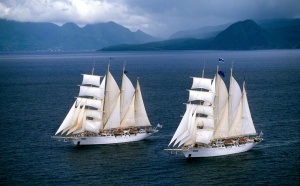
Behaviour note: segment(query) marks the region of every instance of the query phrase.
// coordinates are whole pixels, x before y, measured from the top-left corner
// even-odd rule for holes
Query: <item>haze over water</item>
[[[0,53],[0,111],[1,115],[0,146],[0,177],[2,185],[115,185],[260,185],[299,185],[300,175],[300,137],[299,133],[300,129],[299,107],[300,97],[300,50],[267,50],[263,51],[181,51],[159,52],[118,52],[96,53]],[[240,85],[245,77],[248,100],[253,119],[257,132],[263,131],[265,140],[250,151],[235,155],[187,160],[180,154],[171,154],[163,150],[167,147],[184,113],[188,95],[187,89],[191,88],[192,82],[191,76],[200,76],[205,62],[205,77],[212,78],[216,71],[217,61],[219,57],[225,58],[225,63],[220,65],[220,70],[224,71],[226,84],[229,85],[230,68],[233,61],[233,75]],[[90,73],[95,65],[95,74],[105,75],[109,59],[112,58],[110,65],[111,72],[120,85],[123,65],[125,60],[127,75],[135,86],[137,77],[139,77],[144,102],[150,121],[154,127],[158,122],[164,126],[161,130],[147,140],[131,143],[84,147],[75,147],[68,143],[51,139],[71,107],[78,93],[82,78],[81,74]]]

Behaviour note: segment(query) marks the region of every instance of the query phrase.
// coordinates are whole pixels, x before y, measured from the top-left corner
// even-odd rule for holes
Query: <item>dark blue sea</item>
[[[0,185],[181,185],[300,185],[300,50],[266,50],[264,51],[184,51],[150,52],[127,52],[43,53],[0,53],[0,115],[1,119],[0,140]],[[205,63],[205,77],[212,78],[215,73],[219,57],[225,58],[225,64],[220,64],[220,68],[225,74],[225,82],[229,84],[230,68],[233,62],[233,74],[241,86],[245,77],[249,104],[257,132],[263,131],[265,140],[250,151],[234,155],[186,160],[181,154],[174,154],[164,151],[171,139],[185,111],[185,107],[188,97],[187,89],[191,88],[192,82],[191,76],[201,76],[202,69]],[[104,75],[107,69],[109,58],[111,58],[110,69],[116,80],[120,83],[123,66],[126,60],[126,68],[127,74],[134,84],[139,76],[144,101],[151,123],[155,126],[159,123],[164,126],[159,132],[145,140],[132,143],[82,147],[76,147],[66,142],[51,139],[60,125],[78,94],[82,78],[81,74],[90,73],[94,65],[96,74]]]

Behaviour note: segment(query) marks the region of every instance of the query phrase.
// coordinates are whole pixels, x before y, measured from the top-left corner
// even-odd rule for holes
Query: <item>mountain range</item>
[[[269,49],[287,49],[300,48],[300,19],[290,19],[252,20],[240,21],[235,23],[176,32],[166,40],[159,39],[140,31],[133,32],[126,28],[116,23],[112,22],[91,24],[81,27],[73,23],[67,23],[61,26],[51,23],[20,22],[9,20],[0,19],[0,51],[94,51],[99,49],[103,51],[154,50],[246,50]]]
[[[215,36],[211,35],[211,38],[204,37],[204,39],[190,38],[189,32],[181,32],[180,38],[142,44],[134,44],[130,45],[126,44],[102,48],[101,51],[112,51],[119,50],[117,51],[140,50],[247,50],[270,49],[289,49],[300,48],[300,19],[278,19],[274,20],[270,20],[260,21],[259,24],[252,20],[239,21],[230,25],[225,29],[221,31],[217,31],[216,27],[214,27]],[[173,37],[177,38],[179,34],[174,34]],[[193,32],[194,37],[196,32]]]
[[[20,22],[8,20],[0,19],[0,51],[57,51],[92,50],[96,50],[103,47],[120,44],[133,44],[150,42],[159,40],[139,30],[135,32],[133,32],[126,28],[113,22],[90,24],[83,27],[82,28],[73,23],[67,23],[61,26],[51,23]]]

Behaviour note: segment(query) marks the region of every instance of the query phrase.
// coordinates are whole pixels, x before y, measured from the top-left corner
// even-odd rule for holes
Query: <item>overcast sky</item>
[[[196,29],[201,27],[218,25],[248,19],[292,18],[300,18],[300,0],[0,0],[0,18],[4,18],[19,21],[46,22],[52,22],[61,25],[67,22],[73,22],[80,26],[93,23],[113,21],[128,28],[134,32],[139,29],[153,36],[165,38],[169,36],[177,31],[191,29]]]

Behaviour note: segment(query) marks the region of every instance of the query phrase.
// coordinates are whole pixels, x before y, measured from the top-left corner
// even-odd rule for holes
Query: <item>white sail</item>
[[[99,87],[94,87],[80,86],[80,89],[79,96],[87,96],[96,98],[100,99],[104,99],[103,98],[101,95],[101,88]]]
[[[235,117],[231,126],[229,129],[229,137],[234,137],[243,135],[242,128],[242,100],[241,100]]]
[[[115,107],[115,105],[117,101],[118,98],[119,100],[120,90],[115,80],[109,71],[110,70],[108,70],[106,78],[106,84],[105,93],[104,106],[103,123],[106,123]]]
[[[176,139],[187,131],[188,126],[189,114],[192,106],[191,104],[187,104],[186,107],[186,111],[179,125],[170,142],[168,146],[170,146]],[[174,145],[175,147],[175,144]]]
[[[198,105],[197,108],[197,113],[202,114],[208,115],[209,116],[213,116],[213,107],[211,106]]]
[[[80,111],[80,106],[77,106],[77,108],[75,109],[73,114],[72,117],[71,121],[68,127],[65,128],[62,132],[62,134],[66,132],[77,125],[78,116]],[[80,101],[79,105],[82,103]]]
[[[228,113],[229,127],[231,127],[232,126],[238,110],[240,103],[242,95],[240,87],[232,75],[231,74],[230,80],[229,97],[229,109]]]
[[[209,144],[213,138],[213,130],[209,129],[198,129],[196,135],[196,142],[207,144]]]
[[[106,129],[119,128],[120,126],[120,96],[118,96],[118,97],[115,104],[114,104],[115,106],[113,110],[110,115],[110,116],[105,124],[104,129]]]
[[[244,82],[243,89],[243,98],[242,102],[243,106],[242,113],[242,129],[243,135],[251,135],[256,134],[256,132],[251,115],[251,114],[248,103],[245,87],[245,83]]]
[[[212,79],[204,78],[196,77],[192,77],[193,79],[193,83],[191,89],[200,88],[204,88],[204,89],[212,91]]]
[[[151,126],[149,119],[146,112],[143,100],[139,83],[139,80],[137,80],[137,82],[135,94],[135,105],[134,103],[135,111],[135,118],[136,126]]]
[[[81,122],[81,126],[77,127],[80,128],[72,133],[74,134],[76,134],[83,133],[86,129],[86,114],[84,111],[83,116],[80,122]]]
[[[214,99],[214,93],[212,92],[208,92],[193,90],[189,90],[189,100],[188,100],[189,102],[197,100],[201,100],[211,103],[213,103]]]
[[[93,119],[95,120],[86,120],[86,125],[85,127],[86,131],[97,133],[98,133],[101,128],[103,128],[102,125],[102,124],[101,120]]]
[[[123,72],[121,92],[117,83],[108,68],[108,72],[101,82],[101,76],[82,74],[83,76],[82,84],[80,86],[79,94],[64,120],[61,124],[55,135],[59,133],[65,136],[55,137],[56,138],[71,141],[76,145],[86,145],[105,144],[131,142],[141,140],[157,132],[156,128],[152,129],[153,128],[146,129],[146,126],[151,126],[144,104],[140,88],[139,82],[138,80],[136,90],[127,76]],[[135,126],[140,127],[144,126],[145,128],[141,130],[139,129],[135,135],[127,135],[127,129]],[[126,135],[122,135],[117,137],[112,135],[115,128],[124,128]]]
[[[228,137],[229,130],[228,119],[228,101],[226,101],[225,108],[221,118],[218,124],[218,126],[216,126],[214,135],[214,139],[224,138]]]
[[[255,137],[250,137],[243,143],[237,143],[236,138],[241,136],[254,135],[256,133],[251,116],[245,89],[245,85],[243,85],[243,93],[237,82],[231,75],[230,80],[230,86],[229,93],[222,78],[217,73],[213,81],[202,78],[193,78],[193,84],[192,89],[208,89],[203,91],[189,90],[189,104],[187,104],[186,111],[182,119],[169,144],[169,147],[172,143],[174,147],[178,145],[176,149],[165,149],[170,151],[181,152],[188,158],[195,157],[206,157],[226,155],[248,151],[257,143],[263,140],[260,136]],[[233,141],[233,143],[229,143],[229,139]],[[182,146],[181,150],[177,148]]]
[[[221,77],[217,74],[215,80],[217,81],[215,82],[216,90],[214,102],[214,118],[216,119],[215,123],[215,127],[219,127],[218,126],[221,121],[225,108],[228,108],[228,92],[225,84]],[[228,115],[227,118],[223,118],[224,119],[228,120]]]
[[[125,114],[121,122],[120,128],[125,128],[135,126],[135,116],[134,112],[135,114],[134,107],[135,97],[134,95],[129,106],[126,113]]]
[[[184,133],[177,137],[176,141],[174,142],[174,146],[178,144],[179,143],[178,147],[179,146],[183,145],[185,143],[190,140],[194,140],[191,138],[195,135],[193,133],[192,135],[193,129],[192,127],[195,125],[195,115],[192,114],[195,112],[196,106],[191,104],[188,104],[187,111],[187,122],[182,124],[185,125]],[[194,115],[194,119],[193,117]]]
[[[98,120],[102,120],[102,116],[103,112],[102,111],[94,110],[90,110],[86,109],[86,117],[90,117]]]
[[[92,107],[102,110],[103,105],[103,101],[102,100],[98,100],[85,98],[80,98],[78,97],[76,102],[76,106],[77,106],[82,106],[82,104],[80,105],[80,103],[84,103],[86,104],[86,106]]]
[[[106,80],[106,76],[105,75],[101,83],[100,88],[100,99],[104,99],[105,89]]]
[[[101,76],[93,75],[86,74],[82,74],[83,76],[82,86],[83,85],[91,85],[98,86],[99,88],[100,84],[100,80]]]
[[[202,129],[214,129],[214,120],[213,118],[197,117],[196,116],[196,121],[195,121],[197,126],[200,126],[204,128]]]
[[[73,118],[73,115],[75,111],[76,100],[73,105],[69,111],[67,115],[64,120],[55,134],[56,135],[60,132],[69,127],[70,127],[72,118]]]
[[[83,118],[85,110],[85,104],[80,110],[79,108],[80,112],[78,113],[78,117],[76,118],[74,123],[72,127],[68,132],[67,135],[73,133],[73,132],[82,128]]]
[[[132,101],[132,99],[134,95],[135,90],[132,84],[132,83],[126,75],[126,74],[123,73],[122,81],[121,92],[121,99],[120,97],[121,105],[121,119],[122,121]]]
[[[183,145],[187,145],[186,146],[194,144],[196,141],[197,125],[195,124],[196,118],[196,109],[193,110],[195,110],[192,115],[191,118],[190,122],[189,123],[189,131],[191,139],[187,141],[183,141],[181,142],[185,144]]]
[[[188,130],[186,130],[182,135],[178,137],[174,143],[173,147],[177,145],[178,143],[178,147],[182,146],[184,143],[185,142],[191,139],[191,137]]]

